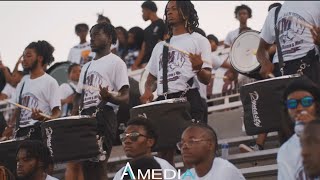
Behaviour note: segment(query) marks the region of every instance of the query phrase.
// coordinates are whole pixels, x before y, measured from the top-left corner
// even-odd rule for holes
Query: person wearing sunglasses
[[[302,77],[289,84],[283,95],[288,114],[293,123],[295,123],[294,128],[295,134],[286,142],[281,146],[278,152],[277,158],[278,168],[278,180],[291,180],[302,179],[300,180],[308,179],[304,171],[304,168],[302,162],[300,138],[304,128],[304,125],[309,123],[318,117],[320,117],[320,107],[319,103],[320,99],[320,91],[319,87],[306,77]]]
[[[233,164],[228,161],[218,157],[216,157],[216,152],[218,147],[217,140],[217,136],[215,132],[211,127],[206,124],[200,123],[196,123],[190,125],[183,133],[181,137],[181,141],[177,143],[177,147],[181,152],[184,163],[188,165],[191,165],[195,168],[192,168],[183,175],[187,180],[221,180],[219,179],[228,180],[243,180],[245,179],[239,170]]]
[[[152,148],[156,143],[157,139],[157,135],[154,128],[149,119],[142,117],[137,117],[128,121],[127,126],[123,134],[120,134],[120,139],[122,143],[123,149],[125,153],[128,158],[132,158],[132,161],[142,157],[152,157],[159,163],[162,169],[168,169],[173,170],[176,174],[176,169],[170,164],[165,160],[157,157],[153,157],[151,151],[152,153]],[[116,173],[113,180],[120,180],[124,170],[124,166]],[[169,174],[167,175],[170,177],[173,175]],[[136,171],[132,173],[137,173]]]

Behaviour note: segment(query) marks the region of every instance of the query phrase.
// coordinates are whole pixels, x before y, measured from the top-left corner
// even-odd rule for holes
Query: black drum
[[[260,40],[259,31],[249,30],[242,33],[236,38],[231,47],[230,54],[230,62],[234,69],[241,74],[245,75],[245,76],[259,80],[264,79],[260,76],[259,71],[261,67],[256,57],[256,53],[259,45]]]
[[[9,169],[11,172],[15,173],[16,171],[16,153],[19,146],[23,140],[19,140],[13,139],[11,140],[9,140],[0,142],[0,165],[2,165]]]
[[[71,161],[85,160],[95,158],[100,154],[100,150],[98,144],[96,136],[97,132],[97,121],[90,116],[72,116],[50,120],[42,123],[41,126],[43,138],[45,143],[49,149],[55,163]]]
[[[169,99],[150,103],[141,105],[135,107],[130,110],[130,117],[133,118],[139,116],[145,116],[151,121],[155,128],[156,132],[158,136],[158,140],[156,145],[152,151],[160,151],[164,149],[171,148],[175,148],[177,142],[181,140],[181,135],[184,130],[187,126],[191,124],[191,120],[190,109],[190,105],[185,98],[177,98],[175,99]]]
[[[257,134],[271,132],[280,130],[282,122],[284,122],[286,117],[285,109],[286,109],[285,105],[283,101],[283,93],[287,87],[289,83],[296,79],[300,77],[300,75],[290,75],[284,76],[268,79],[258,81],[244,85],[240,89],[240,97],[243,105],[244,113],[244,122],[245,128],[247,135],[255,135]]]
[[[55,79],[56,79],[59,85],[63,84],[68,82],[68,69],[71,64],[71,63],[67,61],[65,62],[58,62],[51,66],[46,72],[50,75]]]

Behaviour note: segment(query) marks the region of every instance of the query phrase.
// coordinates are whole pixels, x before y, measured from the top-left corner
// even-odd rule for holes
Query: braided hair
[[[185,0],[187,1],[176,1],[176,5],[179,12],[179,14],[186,22],[185,26],[187,30],[190,34],[195,31],[195,30],[199,25],[199,19],[197,13],[197,12],[194,7],[194,6],[190,0]],[[172,34],[172,28],[169,24],[168,20],[167,19],[167,8],[165,8],[165,23],[168,28],[169,35],[171,36]],[[167,7],[170,1],[169,1],[166,6]]]
[[[110,43],[115,44],[116,44],[117,39],[117,35],[115,29],[116,28],[112,25],[107,23],[101,23],[97,24],[91,27],[90,32],[90,34],[93,28],[98,28],[96,29],[100,30],[102,29],[104,33],[108,36],[110,36],[112,42]]]
[[[38,55],[43,57],[43,64],[41,65],[46,65],[44,64],[50,65],[54,60],[53,53],[55,49],[54,48],[51,44],[44,40],[38,40],[40,41],[30,43],[26,48],[27,49],[34,49],[37,54]]]

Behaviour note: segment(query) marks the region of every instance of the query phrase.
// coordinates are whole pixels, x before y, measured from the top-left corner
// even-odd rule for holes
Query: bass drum
[[[259,71],[261,67],[256,57],[256,53],[259,45],[260,40],[259,31],[250,30],[242,33],[237,37],[231,47],[230,54],[230,62],[234,69],[238,72],[248,77],[256,79],[261,80],[262,78],[259,73]]]
[[[70,62],[66,61],[64,62],[58,62],[51,66],[46,72],[50,75],[55,79],[56,79],[59,85],[63,84],[68,82],[68,69],[71,64]]]
[[[139,84],[139,90],[141,95],[143,95],[143,94],[145,90],[145,83],[147,79],[149,72],[148,70],[144,69],[144,71],[142,72]],[[153,93],[154,97],[153,101],[154,100],[158,97],[157,95],[157,91],[156,91],[154,92]]]

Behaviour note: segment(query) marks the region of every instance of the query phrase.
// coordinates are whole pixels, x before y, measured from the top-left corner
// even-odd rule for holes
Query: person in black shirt
[[[143,68],[148,62],[151,56],[152,51],[155,45],[161,40],[163,40],[165,31],[165,26],[164,21],[157,16],[157,7],[155,3],[151,1],[146,1],[141,5],[142,9],[142,16],[145,21],[151,20],[151,24],[144,30],[144,42],[143,42],[141,50],[135,62],[131,67],[132,70],[137,70],[135,69]]]

